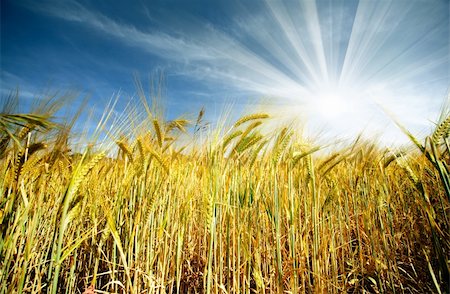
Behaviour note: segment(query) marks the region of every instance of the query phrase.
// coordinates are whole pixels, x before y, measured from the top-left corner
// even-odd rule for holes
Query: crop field
[[[75,120],[55,124],[51,106],[25,114],[4,111],[0,116],[0,213],[1,231],[0,254],[0,293],[357,293],[446,293],[449,289],[449,211],[450,205],[449,150],[450,117],[444,116],[425,140],[418,140],[404,128],[403,132],[410,140],[410,146],[389,149],[359,137],[345,146],[321,146],[305,138],[293,127],[264,128],[272,122],[267,113],[251,113],[231,122],[213,128],[205,122],[203,110],[192,119],[165,120],[144,103],[145,114],[141,120],[129,120],[123,125],[108,124],[108,109],[86,147],[73,150],[72,141],[83,135],[71,130]],[[101,131],[107,134],[107,139],[99,140]]]

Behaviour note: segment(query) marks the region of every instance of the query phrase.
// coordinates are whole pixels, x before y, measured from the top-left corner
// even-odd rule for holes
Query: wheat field
[[[340,293],[446,293],[449,289],[449,210],[450,206],[449,147],[450,118],[444,115],[432,133],[422,142],[403,128],[405,135],[411,139],[411,147],[389,149],[360,137],[343,147],[320,146],[302,137],[294,127],[284,127],[263,131],[272,120],[266,113],[249,114],[232,123],[211,130],[205,122],[203,109],[195,119],[164,120],[144,103],[145,114],[140,121],[108,130],[108,143],[102,144],[92,141],[79,151],[72,150],[71,140],[80,134],[71,130],[75,120],[57,124],[52,119],[54,109],[49,107],[25,114],[3,112],[0,117],[0,215],[1,227],[0,262],[0,293]],[[97,128],[105,132],[108,112]]]

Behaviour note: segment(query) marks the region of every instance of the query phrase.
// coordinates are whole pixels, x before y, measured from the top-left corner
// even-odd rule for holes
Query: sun
[[[345,112],[345,105],[346,101],[339,94],[329,93],[321,94],[317,96],[313,102],[316,111],[314,112],[327,119],[332,119],[337,117]]]
[[[324,120],[331,121],[339,118],[348,114],[354,104],[355,95],[353,90],[349,89],[341,89],[337,87],[333,88],[329,87],[323,87],[322,89],[311,93],[311,97],[309,97],[310,105],[310,110],[311,114],[318,115]]]

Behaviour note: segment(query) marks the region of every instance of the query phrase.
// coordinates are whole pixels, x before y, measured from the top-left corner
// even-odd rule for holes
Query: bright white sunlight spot
[[[311,111],[323,117],[325,121],[332,121],[341,118],[347,114],[352,110],[352,106],[357,107],[355,99],[355,94],[351,91],[345,90],[341,90],[338,88],[334,88],[323,87],[324,91],[313,93],[311,99],[312,103]],[[347,117],[346,119],[352,119]]]

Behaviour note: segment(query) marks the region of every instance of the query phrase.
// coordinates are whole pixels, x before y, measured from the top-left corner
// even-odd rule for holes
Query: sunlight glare
[[[351,109],[352,103],[354,103],[354,95],[352,90],[341,89],[337,88],[325,88],[325,90],[318,91],[311,94],[311,107],[310,105],[311,113],[317,114],[325,120],[329,122],[335,119],[337,119],[349,113]]]

